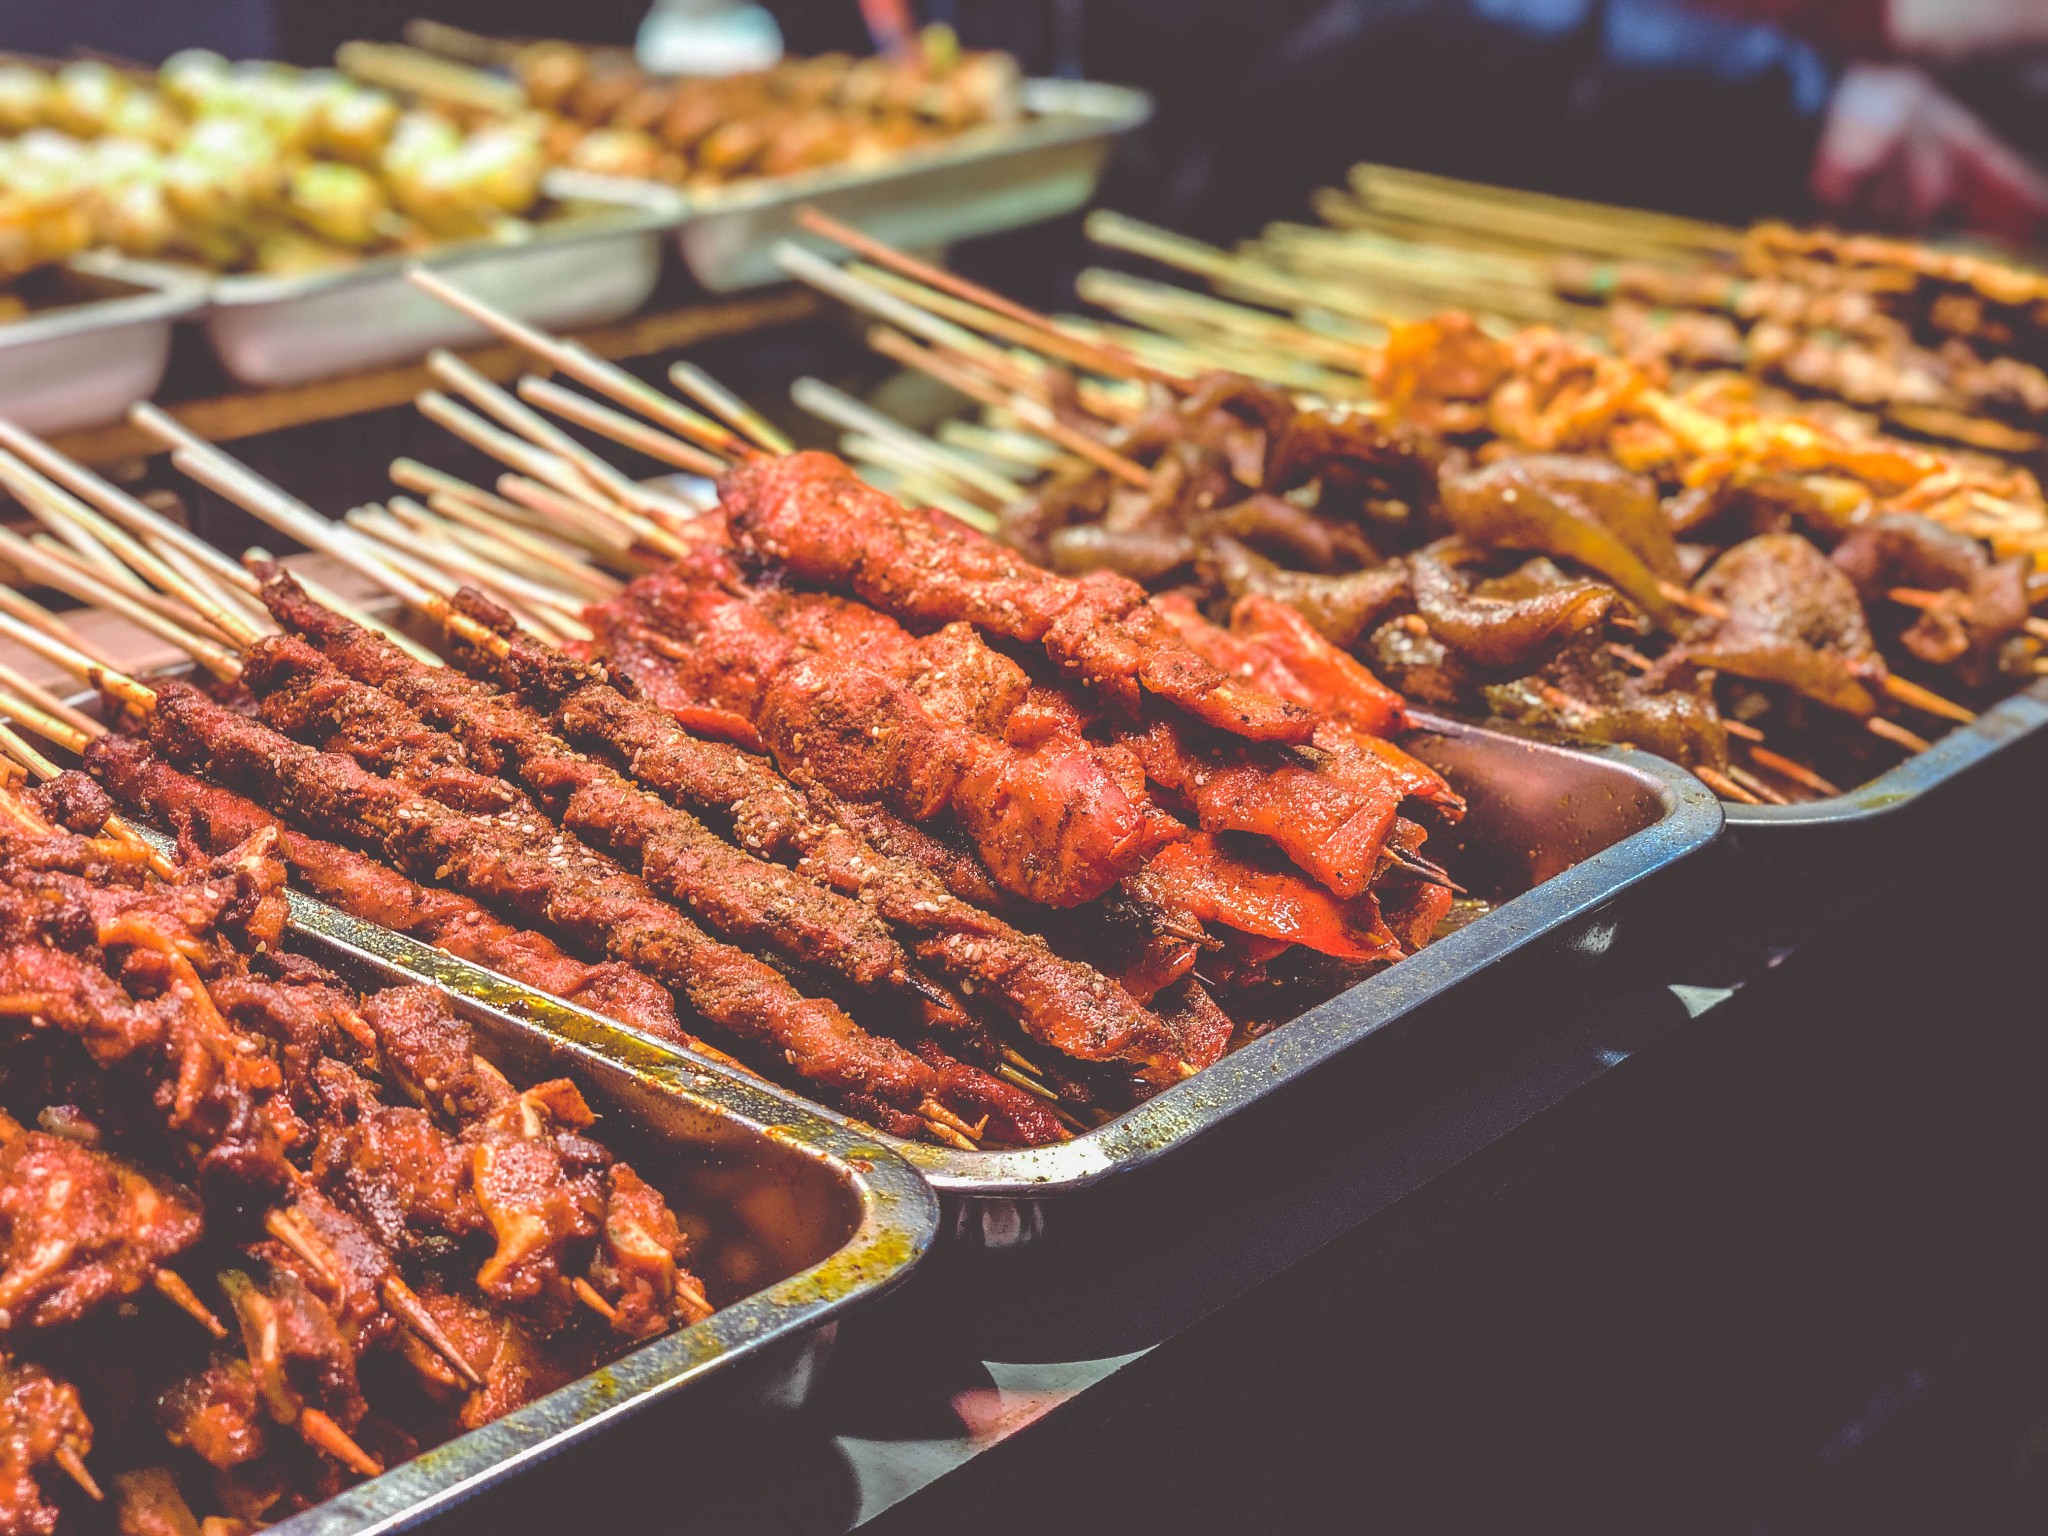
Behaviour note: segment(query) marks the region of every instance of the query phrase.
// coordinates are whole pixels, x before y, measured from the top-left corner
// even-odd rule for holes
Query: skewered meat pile
[[[361,997],[316,964],[283,948],[285,873],[270,825],[214,857],[187,841],[174,865],[108,823],[111,801],[75,771],[37,790],[0,789],[0,1052],[0,1531],[52,1533],[102,1499],[123,1530],[246,1530],[307,1507],[453,1434],[488,1421],[710,1308],[683,1261],[687,1242],[663,1197],[590,1135],[594,1115],[566,1078],[517,1089],[476,1053],[469,1029],[430,987],[397,987]]]
[[[367,254],[422,249],[440,240],[516,236],[539,205],[545,162],[538,119],[495,119],[469,125],[430,109],[404,109],[395,97],[333,75],[258,63],[233,65],[196,50],[172,58],[155,76],[138,78],[88,60],[47,72],[25,64],[0,64],[0,281],[91,247],[192,261],[223,271],[297,272],[347,264]]]
[[[1256,1031],[1428,942],[1459,893],[1423,847],[1464,805],[1444,779],[1393,744],[1406,723],[1402,701],[1286,611],[1251,607],[1231,629],[1146,601],[1142,589],[1106,575],[1075,584],[876,495],[833,459],[811,456],[744,466],[726,480],[727,510],[691,528],[693,556],[654,572],[588,615],[600,643],[581,659],[546,648],[477,594],[464,594],[453,666],[430,666],[310,599],[280,572],[262,594],[283,633],[250,641],[230,703],[176,682],[160,686],[134,729],[88,743],[86,767],[123,804],[216,849],[273,826],[298,879],[349,908],[613,1012],[644,1029],[679,1034],[669,996],[710,1045],[888,1131],[961,1145],[1044,1145],[1182,1079]]]
[[[606,174],[652,177],[698,188],[843,164],[873,165],[982,126],[1021,118],[1020,71],[1007,53],[961,52],[947,28],[929,28],[907,57],[829,55],[784,61],[764,71],[721,77],[667,78],[646,74],[629,57],[556,41],[529,44],[513,57],[512,70],[534,108],[553,115],[549,146],[559,163]]]
[[[1725,385],[1666,393],[1660,374],[1540,329],[1497,341],[1459,314],[1394,330],[1379,375],[1384,414],[1340,414],[1303,408],[1280,391],[1222,374],[1156,400],[1116,441],[1150,472],[1143,490],[1089,465],[1057,475],[1003,515],[1006,539],[1063,571],[1111,568],[1219,614],[1262,600],[1283,604],[1412,699],[1647,747],[1714,776],[1725,794],[1802,798],[1871,776],[1897,751],[1899,715],[1923,730],[1927,685],[1982,703],[2034,677],[2041,651],[2023,554],[2001,547],[2002,515],[2041,499],[2026,473],[1768,413]]]
[[[1563,296],[1608,305],[1616,341],[1628,352],[1662,355],[1678,366],[1697,369],[1737,367],[1806,395],[1836,398],[1916,432],[2014,455],[2039,454],[2048,418],[2048,285],[2040,276],[1986,258],[1934,251],[1908,243],[1762,223],[1749,231],[1729,266],[1672,266],[1649,262],[1596,263],[1568,259],[1554,263],[1550,280]],[[1654,319],[1651,311],[1680,312]]]
[[[1453,308],[1507,325],[1557,326],[1582,331],[1622,356],[1657,361],[1684,375],[1738,371],[1798,399],[1841,404],[1910,434],[2033,461],[2048,445],[2048,290],[2040,273],[2004,261],[1900,241],[1764,222],[1746,230],[1361,164],[1342,188],[1322,188],[1313,199],[1324,226],[1276,223],[1235,253],[1203,252],[1137,231],[1110,232],[1110,242],[1210,277],[1234,295],[1292,310],[1301,321],[1289,352],[1213,363],[1343,393],[1351,365],[1343,340]],[[1206,344],[1272,334],[1257,314],[1206,311],[1223,329],[1194,324],[1205,316],[1113,274],[1090,274],[1083,295],[1149,325],[1162,318],[1175,338],[1202,336]]]

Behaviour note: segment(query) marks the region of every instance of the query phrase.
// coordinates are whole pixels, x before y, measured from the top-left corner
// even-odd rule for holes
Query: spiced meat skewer
[[[606,674],[520,636],[506,634],[502,648],[458,647],[463,664],[486,669],[542,709],[572,738],[615,755],[643,785],[714,814],[722,813],[765,853],[790,858],[819,878],[858,895],[909,938],[918,959],[972,995],[995,1003],[1032,1038],[1084,1059],[1108,1040],[1156,1032],[1157,1024],[1122,990],[1094,969],[1060,957],[1042,939],[956,897],[931,869],[877,850],[844,824],[845,803],[815,785],[796,786],[779,776],[766,760],[732,746],[691,736],[670,714],[613,686]],[[504,618],[465,594],[456,601],[472,618],[496,628]]]
[[[708,936],[632,877],[563,836],[539,844],[495,818],[464,814],[369,774],[351,759],[309,749],[174,682],[158,692],[149,725],[151,743],[171,759],[293,808],[295,817],[324,833],[375,845],[400,865],[556,927],[579,943],[642,969],[676,990],[708,1021],[733,1037],[783,1056],[795,1071],[898,1132],[915,1133],[924,1127],[914,1112],[936,1082],[932,1069],[903,1048],[868,1035],[831,1004],[803,997],[774,968]]]
[[[736,942],[764,946],[794,962],[816,966],[866,991],[913,995],[929,1019],[941,1011],[960,1021],[958,1006],[916,977],[908,957],[870,913],[789,871],[739,850],[686,813],[646,795],[612,769],[571,750],[537,718],[462,674],[424,666],[316,605],[284,598],[285,576],[270,587],[280,604],[323,648],[281,638],[259,641],[249,656],[248,678],[270,723],[352,756],[365,767],[411,781],[436,798],[497,795],[497,804],[465,808],[533,814],[530,803],[500,782],[500,776],[539,793],[547,810],[580,835],[641,868],[643,878]]]
[[[299,888],[353,916],[388,927],[659,1038],[724,1056],[680,1028],[668,990],[615,960],[590,965],[567,954],[542,933],[508,924],[468,896],[420,883],[351,848],[291,829],[255,802],[173,768],[140,739],[108,733],[79,744],[85,769],[120,803],[142,817],[192,837],[205,852],[220,853],[271,825],[278,829],[278,849]]]

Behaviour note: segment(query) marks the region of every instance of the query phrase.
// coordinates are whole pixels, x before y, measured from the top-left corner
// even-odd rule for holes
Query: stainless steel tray
[[[896,247],[925,249],[1050,219],[1083,206],[1096,191],[1115,137],[1144,125],[1152,113],[1151,99],[1142,91],[1099,83],[1044,79],[1025,82],[1024,102],[1034,116],[1021,124],[976,130],[941,145],[909,153],[878,167],[827,167],[795,175],[757,179],[687,196],[687,215],[676,236],[683,256],[696,281],[713,292],[728,292],[786,281],[772,254],[777,241],[791,238],[823,251],[829,247],[795,225],[796,210],[808,203]]]
[[[1548,937],[1585,922],[1630,887],[1712,843],[1723,827],[1722,807],[1705,785],[1662,759],[1625,748],[1576,748],[1418,713],[1418,728],[1403,746],[1449,774],[1472,806],[1460,828],[1433,845],[1474,891],[1501,901],[1494,910],[1428,948],[1349,989],[1120,1117],[1063,1145],[1039,1149],[968,1152],[861,1131],[902,1155],[946,1199],[949,1238],[994,1249],[1027,1244],[1042,1231],[1046,1205],[1114,1174],[1128,1173],[1160,1159],[1460,983]],[[595,1026],[625,1033],[566,1002],[437,953],[437,979],[555,1031],[576,1032]],[[762,1088],[794,1104],[807,1102],[780,1088]]]
[[[1837,796],[1786,806],[1729,804],[1724,807],[1729,825],[1747,834],[1787,827],[1856,826],[1902,811],[1999,753],[2048,727],[2048,681],[2043,679],[1982,713],[1974,723],[1956,726],[1923,753],[1915,755],[1860,787]]]
[[[408,283],[404,271],[415,263],[458,274],[463,287],[497,308],[545,329],[562,330],[606,323],[632,313],[649,300],[660,277],[666,234],[684,217],[681,194],[655,184],[551,172],[544,190],[566,210],[533,226],[531,237],[515,243],[478,241],[440,246],[417,255],[379,256],[339,270],[300,275],[228,275],[209,278],[203,327],[226,372],[247,386],[296,384],[410,361],[437,347],[467,347],[489,340],[487,330]],[[165,271],[158,263],[131,263],[125,268],[138,272]]]
[[[168,363],[174,322],[200,309],[208,296],[205,282],[168,270],[130,272],[106,267],[87,255],[41,277],[62,293],[63,305],[0,326],[0,415],[31,432],[56,433],[116,420],[158,388]]]
[[[809,1392],[838,1314],[900,1281],[934,1241],[938,1201],[917,1175],[864,1134],[595,1016],[552,1020],[544,1032],[449,979],[456,962],[430,948],[293,894],[291,944],[359,984],[431,983],[441,987],[476,1029],[480,1052],[516,1077],[572,1076],[649,1180],[685,1212],[714,1221],[694,1260],[714,1296],[746,1293],[696,1324],[651,1341],[604,1367],[482,1428],[464,1434],[273,1527],[280,1536],[367,1536],[407,1528],[652,1405],[719,1380],[721,1409],[794,1410]]]

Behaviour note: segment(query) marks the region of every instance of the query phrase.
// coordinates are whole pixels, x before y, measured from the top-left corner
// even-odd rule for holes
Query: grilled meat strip
[[[271,582],[266,594],[281,623],[318,644],[280,635],[257,642],[244,670],[269,723],[407,782],[439,800],[440,786],[470,767],[516,780],[537,797],[543,809],[592,846],[639,867],[643,879],[734,942],[763,947],[796,964],[816,967],[863,990],[910,996],[931,1026],[954,1032],[966,1025],[964,1010],[916,974],[908,955],[870,911],[778,866],[739,850],[685,811],[648,794],[608,765],[575,750],[550,731],[545,720],[497,690],[449,669],[425,667],[379,638],[308,601],[287,576]],[[364,743],[365,729],[382,739]]]
[[[964,620],[1015,641],[1041,646],[1055,663],[1134,715],[1141,692],[1154,694],[1219,730],[1257,740],[1302,742],[1313,733],[1313,718],[1299,707],[1225,676],[1189,650],[1150,607],[1142,586],[1104,571],[1076,580],[1052,575],[949,519],[910,510],[862,483],[842,462],[824,453],[749,460],[728,473],[719,488],[728,519],[741,546],[810,582],[845,590],[908,624],[935,625]]]
[[[107,734],[87,746],[84,764],[120,804],[142,817],[173,828],[208,853],[221,854],[268,827],[277,829],[278,849],[299,888],[357,918],[385,926],[659,1038],[705,1050],[713,1049],[681,1029],[669,991],[616,960],[591,965],[566,954],[546,935],[507,924],[470,897],[418,883],[355,850],[290,829],[253,801],[174,769],[140,739]]]
[[[960,900],[928,868],[878,851],[842,823],[844,804],[820,788],[799,789],[779,777],[765,759],[689,735],[667,712],[618,690],[602,672],[517,638],[501,660],[466,653],[465,664],[492,668],[500,681],[549,713],[567,736],[617,757],[641,784],[746,828],[761,852],[794,859],[809,873],[861,898],[909,939],[917,959],[969,995],[990,1001],[1034,1039],[1081,1059],[1104,1059],[1132,1051],[1149,1056],[1163,1048],[1159,1023],[1098,971],[1056,955],[1044,941]],[[501,616],[467,596],[457,601],[487,624]]]
[[[935,1085],[933,1069],[897,1045],[868,1035],[833,1004],[804,997],[774,968],[710,937],[619,867],[562,836],[539,842],[524,824],[462,813],[372,775],[349,758],[318,752],[225,708],[188,686],[171,683],[161,688],[150,726],[151,743],[173,761],[251,789],[324,835],[369,843],[404,867],[556,927],[581,945],[643,970],[683,994],[702,1017],[733,1037],[784,1056],[794,1070],[870,1113],[915,1107]],[[915,1132],[918,1122],[901,1113],[886,1117],[888,1129]]]
[[[780,628],[769,605],[677,567],[637,580],[623,596],[591,612],[602,643],[619,629],[660,631],[662,640],[641,650],[634,678],[678,674],[693,695],[751,720],[781,769],[805,775],[850,800],[878,799],[914,823],[949,815],[967,835],[999,886],[1024,900],[1057,906],[1075,906],[1100,897],[1182,829],[1147,800],[1136,763],[1108,764],[1095,748],[1060,732],[1020,744],[943,714],[932,701],[869,662],[863,648],[889,620],[848,604],[841,611],[859,630],[814,649]]]

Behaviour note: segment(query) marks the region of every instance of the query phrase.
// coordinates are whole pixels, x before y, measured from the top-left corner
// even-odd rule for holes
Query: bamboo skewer
[[[770,454],[785,455],[793,451],[794,445],[782,432],[703,369],[684,360],[670,364],[667,375],[673,384],[731,427],[747,436],[762,450]]]
[[[112,554],[105,545],[83,534],[70,510],[77,505],[58,488],[36,477],[28,465],[11,453],[0,451],[0,483],[38,520],[64,543],[70,552],[135,597],[147,591],[147,586]],[[57,509],[60,500],[70,504],[62,510]]]
[[[1890,720],[1881,716],[1871,716],[1865,722],[1865,727],[1872,734],[1916,754],[1931,750],[1932,743]]]
[[[1074,372],[1039,336],[1021,330],[1007,331],[1005,322],[993,322],[963,304],[878,268],[857,264],[841,270],[846,279],[905,302],[947,324],[953,334],[929,338],[943,349],[949,348],[1010,386],[1051,404],[1044,375],[1048,370],[1064,371],[1071,380],[1073,394],[1085,410],[1107,422],[1129,424],[1143,412],[1143,398],[1129,392],[1135,382],[1119,377],[1101,384],[1090,374]],[[979,333],[983,326],[1006,341],[1004,346],[989,346]],[[1171,373],[1177,392],[1184,392],[1190,379]],[[1070,330],[1075,339],[1087,339],[1088,332]],[[972,341],[972,346],[957,345],[962,338]]]
[[[177,545],[153,535],[144,535],[142,541],[152,554],[183,578],[190,592],[241,621],[235,630],[246,629],[255,633],[269,633],[275,626],[240,586],[230,586],[190,559]],[[233,633],[227,624],[216,624],[225,633]]]
[[[1365,375],[1377,364],[1378,350],[1323,334],[1272,313],[1212,296],[1101,269],[1088,269],[1077,278],[1076,292],[1081,299],[1102,308],[1149,324],[1158,319],[1176,319],[1211,333],[1219,331],[1257,339],[1267,345],[1294,355],[1308,355],[1323,364]]]
[[[429,390],[417,397],[416,404],[426,417],[507,466],[523,477],[541,483],[556,494],[587,509],[590,515],[622,526],[638,539],[662,548],[665,530],[630,506],[597,492],[588,478],[569,461],[531,441],[500,430],[441,393]],[[643,490],[634,501],[648,505],[657,499]]]
[[[539,531],[548,525],[527,510],[490,491],[408,457],[392,460],[388,472],[392,481],[402,488],[426,499],[430,505],[435,497],[461,501],[480,511],[530,530]]]
[[[574,526],[594,539],[610,539],[611,560],[618,561],[627,557],[636,537],[633,526],[610,518],[588,505],[564,496],[552,488],[525,476],[507,473],[500,476],[497,482],[497,493],[539,517]],[[666,537],[665,531],[657,528],[655,532]]]
[[[80,731],[25,707],[17,700],[0,698],[0,714],[61,745],[76,744],[72,749],[80,752],[93,735],[104,733],[105,727],[96,725],[92,731]],[[5,723],[0,723],[0,748],[44,782],[58,777],[62,770]],[[175,877],[175,867],[148,842],[130,822],[117,814],[104,818],[101,831],[120,842],[144,851],[150,868],[164,879]],[[161,1293],[220,1338],[225,1334],[219,1322],[178,1276],[168,1281],[155,1280],[156,1274],[173,1274],[160,1267],[152,1271],[152,1282]]]
[[[140,536],[154,535],[176,546],[184,555],[209,571],[217,579],[253,594],[257,584],[232,561],[166,516],[61,455],[45,443],[0,420],[0,442],[49,478],[102,512],[108,518]],[[165,415],[164,422],[188,438],[181,425]]]
[[[470,551],[489,564],[529,579],[549,581],[562,599],[587,600],[591,589],[504,537],[495,526],[481,530],[404,495],[393,494],[383,504],[385,511],[452,552],[457,548]]]
[[[139,593],[130,586],[113,582],[99,564],[85,560],[75,553],[72,546],[46,534],[38,533],[29,535],[26,541],[29,546],[79,578],[94,582],[117,594],[127,602],[147,608],[163,618],[205,638],[226,642],[230,637],[218,625],[207,620],[188,603],[166,595],[153,587],[144,585]]]
[[[364,549],[360,541],[349,537],[300,501],[145,404],[131,411],[131,419],[173,445],[173,463],[183,472],[252,512],[271,526],[313,548],[332,555],[382,587],[398,592],[406,601],[413,601],[400,577]]]
[[[1941,592],[1899,587],[1890,589],[1886,595],[1892,600],[1923,611],[1933,611],[1942,608],[1944,600]],[[2023,622],[2026,633],[2038,639],[2048,639],[2048,619],[2030,617]]]
[[[565,464],[601,498],[634,507],[648,492],[506,391],[490,382],[451,354],[439,350],[429,355],[428,366],[435,377],[512,431]]]
[[[20,702],[39,711],[46,717],[77,730],[93,730],[98,724],[92,717],[74,707],[51,690],[9,666],[0,663],[0,684]]]
[[[516,386],[521,397],[582,427],[678,469],[715,479],[729,467],[726,461],[679,438],[536,376],[525,376]]]
[[[884,355],[935,378],[983,404],[1012,413],[1066,449],[1089,460],[1126,483],[1145,489],[1150,488],[1150,474],[1144,467],[1058,419],[1049,408],[1036,401],[1005,393],[936,351],[920,347],[903,334],[880,327],[869,335],[870,344]]]
[[[90,1473],[75,1447],[67,1443],[58,1446],[51,1454],[52,1461],[83,1491],[95,1502],[104,1502],[104,1493]]]
[[[486,304],[425,267],[408,268],[409,281],[551,366],[689,439],[728,456],[746,456],[753,451],[727,429],[647,385],[615,365],[606,362],[574,343],[561,341]]]
[[[205,669],[225,682],[239,678],[240,668],[234,658],[217,644],[168,619],[110,582],[96,583],[77,569],[11,533],[0,529],[0,555],[36,580],[94,606],[100,606],[190,654]]]
[[[588,640],[593,633],[573,616],[580,605],[544,584],[532,582],[460,546],[447,544],[430,528],[382,508],[371,506],[352,510],[345,519],[348,525],[376,541],[379,546],[446,572],[457,587],[467,578],[532,618],[554,639]]]
[[[797,211],[797,222],[813,233],[833,241],[903,276],[980,310],[1000,317],[1024,331],[1036,334],[1040,341],[1020,343],[1040,350],[1052,349],[1066,361],[1105,375],[1146,379],[1174,386],[1178,381],[1157,375],[1136,360],[1111,348],[1078,343],[1053,321],[999,293],[899,251],[830,216],[814,206],[804,206]]]
[[[1965,724],[1974,722],[1977,717],[1975,712],[1909,680],[1888,672],[1880,683],[1884,692],[1895,700],[1908,706],[1939,717]]]
[[[819,379],[804,377],[793,384],[790,397],[798,406],[845,430],[860,433],[895,444],[907,454],[982,496],[996,509],[1024,496],[1024,486],[951,450]]]
[[[409,579],[421,592],[444,599],[460,588],[465,578],[450,567],[462,562],[449,560],[445,552],[438,555],[427,542],[408,537],[400,524],[398,535],[393,538],[390,525],[379,522],[369,516],[384,517],[380,508],[356,508],[344,519],[351,533],[385,566]],[[488,577],[478,576],[476,583],[511,613],[526,632],[557,644],[564,638],[549,619],[520,596],[492,584]]]
[[[428,510],[480,537],[486,537],[523,555],[526,559],[544,567],[596,601],[623,591],[623,582],[596,567],[568,547],[497,518],[459,497],[437,496],[429,499]]]
[[[69,552],[137,597],[151,595],[151,581],[159,589],[190,598],[184,578],[131,536],[13,454],[0,451],[0,480],[45,526],[62,538]]]
[[[545,483],[562,494],[581,500],[592,500],[595,489],[563,459],[489,423],[440,391],[428,390],[415,397],[415,404],[420,413],[463,441],[503,463],[516,472]]]

